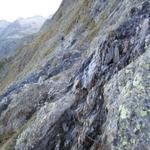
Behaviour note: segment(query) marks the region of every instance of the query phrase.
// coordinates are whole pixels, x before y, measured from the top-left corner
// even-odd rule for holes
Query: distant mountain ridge
[[[46,19],[47,18],[45,18],[41,16],[33,16],[35,17],[25,18],[20,18],[11,23],[12,22],[10,22],[3,20],[0,21],[0,59],[3,58],[9,57],[13,55],[17,48],[21,47],[27,43],[32,41],[32,40],[36,35],[36,34],[40,29],[44,23]]]
[[[0,35],[6,27],[11,23],[5,20],[0,20]]]
[[[35,17],[25,18],[20,18],[11,23],[8,24],[5,29],[4,28],[0,35],[0,39],[17,38],[21,38],[28,35],[38,32],[41,27],[45,21],[47,19],[41,16],[33,16]],[[1,25],[1,21],[0,23]]]

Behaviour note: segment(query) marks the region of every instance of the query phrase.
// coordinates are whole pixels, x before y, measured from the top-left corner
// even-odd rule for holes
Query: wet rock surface
[[[150,3],[146,2],[133,1],[131,10],[127,12],[127,16],[116,29],[110,30],[105,39],[97,44],[95,41],[94,47],[89,44],[92,48],[97,47],[90,55],[82,56],[86,50],[79,49],[77,50],[72,50],[72,46],[79,44],[78,41],[71,42],[71,47],[68,47],[67,38],[64,44],[64,50],[66,46],[66,51],[56,57],[51,58],[41,69],[9,87],[0,98],[0,145],[3,149],[30,150],[64,150],[62,149],[74,150],[149,150],[150,145],[149,128],[150,117],[149,113],[150,103],[150,76],[149,78],[150,69]],[[97,0],[86,4],[98,9],[91,11],[90,14],[95,20],[109,1],[104,1],[100,7]],[[139,2],[139,8],[133,5]],[[52,65],[54,61],[58,63]],[[65,0],[64,5],[68,2]],[[96,37],[100,40],[101,37]],[[71,3],[76,4],[77,2]]]

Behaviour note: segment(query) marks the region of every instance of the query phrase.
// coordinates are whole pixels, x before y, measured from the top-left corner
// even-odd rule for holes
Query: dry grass
[[[35,119],[36,118],[36,114],[33,114],[31,118],[21,127],[16,131],[14,132],[9,132],[5,134],[0,136],[0,144],[1,150],[14,150],[14,146],[16,142],[16,140],[21,133],[31,124],[32,124],[32,123]]]

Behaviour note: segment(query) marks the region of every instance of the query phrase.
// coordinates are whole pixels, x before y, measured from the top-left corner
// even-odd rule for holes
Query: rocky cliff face
[[[150,2],[143,0],[127,0],[123,1],[117,0],[96,0],[92,1],[88,0],[64,0],[57,12],[51,20],[46,22],[36,39],[29,45],[20,50],[17,56],[12,60],[4,64],[7,68],[7,73],[5,77],[1,78],[1,89],[3,89],[0,98],[0,146],[2,150],[8,149],[25,150],[64,150],[62,149],[74,150],[149,150],[150,144],[150,129],[149,125],[150,121],[150,64]]]

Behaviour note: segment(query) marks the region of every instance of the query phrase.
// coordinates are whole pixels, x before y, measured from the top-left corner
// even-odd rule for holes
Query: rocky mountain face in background
[[[0,149],[5,150],[104,150],[149,150],[150,144],[150,41],[150,2],[145,0],[92,0],[63,0],[59,9],[51,20],[47,20],[35,39],[30,43],[22,48],[20,48],[18,53],[8,61],[1,63],[0,76],[0,88],[1,92],[0,101]]]
[[[21,38],[25,36],[30,35],[34,33],[37,33],[45,21],[45,18],[44,18],[40,16],[33,16],[35,17],[27,18],[20,18],[11,23],[5,28],[1,34],[1,39],[17,38]]]
[[[0,20],[0,35],[4,29],[11,23],[9,22],[4,20]]]
[[[35,35],[40,29],[44,23],[46,19],[40,16],[34,16],[34,17],[23,19],[25,18],[21,18],[11,23],[9,22],[4,21],[0,21],[0,59],[12,56],[16,50],[17,49],[19,49],[19,47],[23,47],[25,44],[29,43],[33,39]]]

